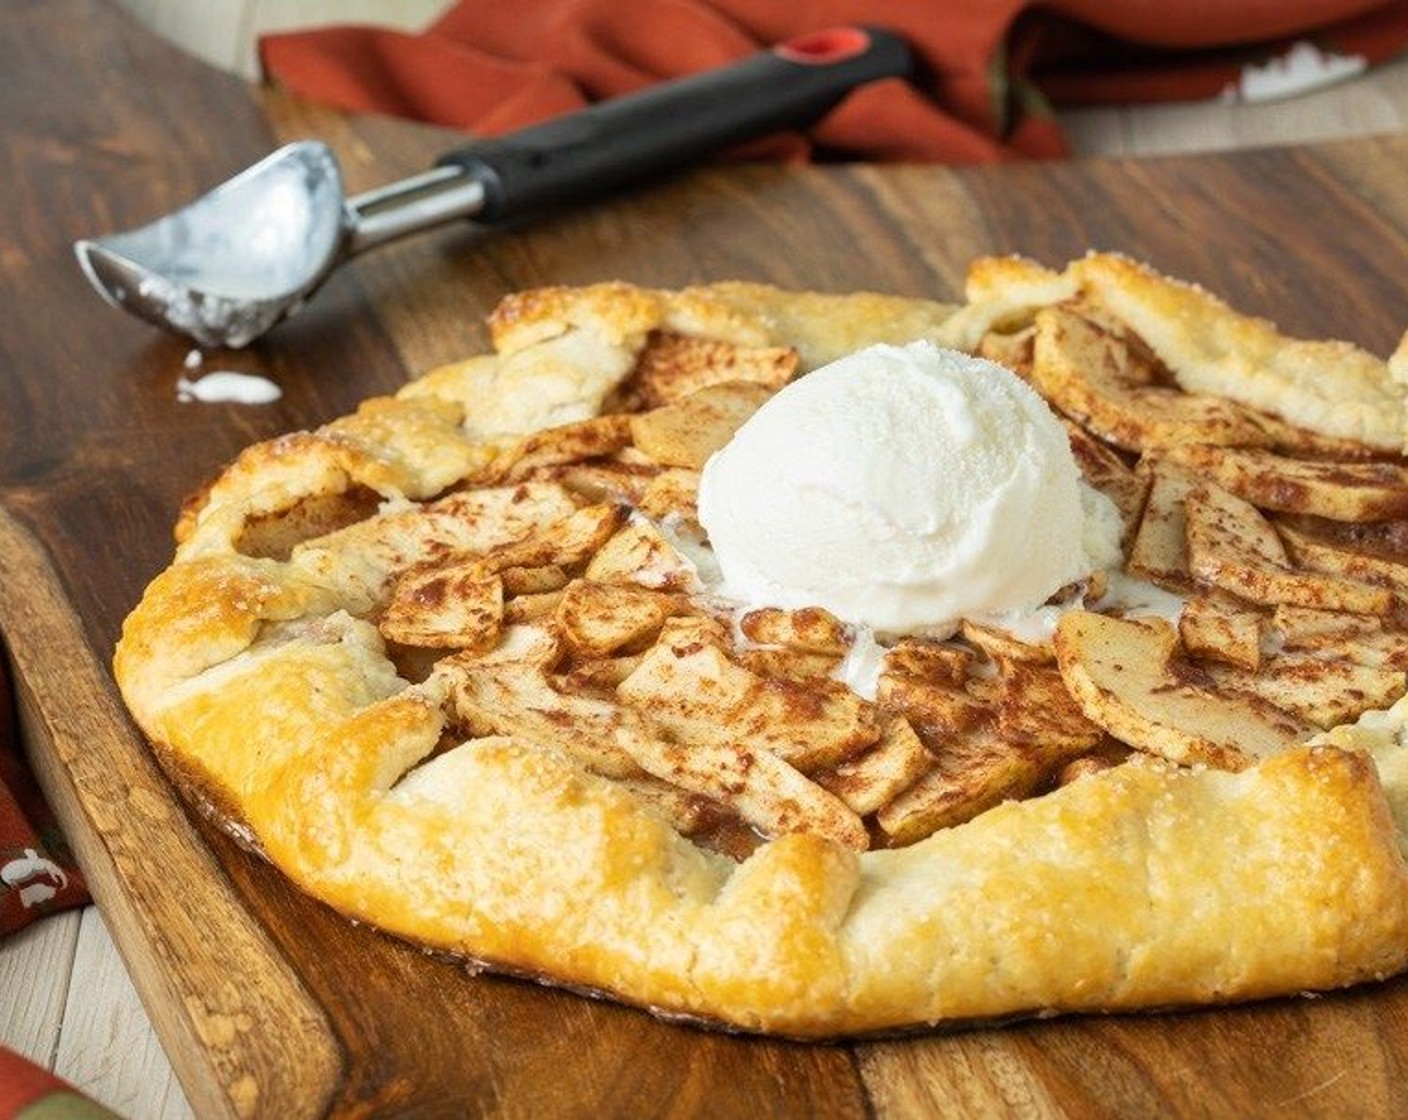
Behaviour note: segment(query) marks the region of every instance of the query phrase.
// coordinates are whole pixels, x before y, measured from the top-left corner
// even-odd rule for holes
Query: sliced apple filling
[[[322,585],[354,590],[405,674],[440,687],[453,732],[511,736],[627,786],[682,832],[737,857],[778,833],[810,831],[852,848],[908,845],[973,819],[1006,800],[1031,797],[1144,753],[1184,765],[1242,769],[1403,696],[1408,659],[1408,470],[1381,437],[1366,444],[1346,434],[1356,415],[1317,429],[1305,403],[1312,387],[1298,384],[1281,413],[1267,384],[1246,392],[1224,389],[1226,309],[1178,288],[1164,293],[1188,322],[1159,319],[1156,278],[1125,263],[1092,257],[1059,275],[1013,259],[975,264],[969,306],[935,334],[1011,364],[1060,414],[1085,481],[1112,500],[1124,525],[1124,569],[1097,573],[1053,599],[1054,632],[1018,631],[989,618],[966,618],[952,637],[877,640],[818,608],[743,607],[722,597],[696,507],[700,469],[768,397],[817,357],[739,327],[726,301],[664,309],[646,300],[621,338],[586,338],[579,324],[546,341],[555,347],[612,346],[630,367],[605,400],[615,410],[500,439],[452,491],[291,546],[289,560]],[[524,295],[495,319],[510,363],[529,360],[541,307]],[[540,297],[588,315],[593,290]],[[1020,299],[995,280],[1017,277]],[[1145,605],[1163,595],[1163,619]]]

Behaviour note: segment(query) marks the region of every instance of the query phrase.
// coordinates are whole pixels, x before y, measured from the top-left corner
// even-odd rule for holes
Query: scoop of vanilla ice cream
[[[749,604],[825,608],[844,621],[892,634],[951,629],[960,618],[1034,609],[1061,587],[1093,571],[1079,472],[1063,427],[1039,395],[1004,367],[924,342],[902,346],[879,345],[847,356],[792,383],[763,405],[705,465],[699,492],[699,515],[722,572],[724,594]]]

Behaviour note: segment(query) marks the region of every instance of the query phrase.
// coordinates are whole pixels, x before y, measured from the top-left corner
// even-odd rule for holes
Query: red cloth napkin
[[[86,903],[89,899],[84,879],[63,840],[20,751],[13,696],[4,664],[0,659],[0,936],[13,932],[52,912]],[[100,1120],[114,1115],[41,1068],[0,1045],[0,1120]]]
[[[668,78],[715,67],[803,33],[841,24],[868,23],[890,27],[907,37],[923,65],[913,82],[883,81],[858,91],[809,133],[810,145],[772,146],[771,155],[961,163],[1063,155],[1067,148],[1049,106],[1231,96],[1252,99],[1310,88],[1392,56],[1408,46],[1408,4],[1397,0],[1121,0],[739,0],[460,0],[422,34],[346,25],[264,37],[260,44],[264,73],[301,96],[347,109],[405,116],[487,135],[501,133]]]
[[[89,897],[85,882],[21,753],[13,694],[4,663],[0,658],[0,936],[16,931],[47,914],[86,903]],[[0,1120],[99,1120],[115,1116],[45,1070],[0,1045]]]
[[[0,661],[0,936],[16,931],[48,913],[86,903],[90,899],[84,880],[22,756],[10,682]]]

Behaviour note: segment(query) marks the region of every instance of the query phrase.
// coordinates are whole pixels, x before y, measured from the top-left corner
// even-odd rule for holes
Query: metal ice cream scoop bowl
[[[448,153],[430,171],[348,199],[336,159],[326,144],[309,140],[287,145],[186,206],[137,229],[77,242],[75,249],[84,271],[101,294],[116,306],[209,347],[244,347],[301,307],[339,265],[362,252],[406,235],[465,218],[487,225],[538,213],[637,182],[753,138],[814,123],[861,83],[909,74],[912,59],[902,39],[881,29],[842,27],[802,37],[723,68],[649,88],[503,137],[476,142]]]

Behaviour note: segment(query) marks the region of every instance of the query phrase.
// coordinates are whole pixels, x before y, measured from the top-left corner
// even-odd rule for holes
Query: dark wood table
[[[303,314],[246,352],[206,354],[205,367],[257,372],[280,383],[284,397],[266,407],[180,403],[175,388],[191,346],[110,310],[89,289],[70,252],[74,238],[138,224],[177,205],[293,136],[319,134],[335,144],[354,191],[423,168],[447,137],[399,122],[346,119],[258,91],[176,54],[99,0],[10,0],[0,17],[0,620],[23,708],[31,756],[92,880],[96,897],[191,1100],[201,1115],[808,1116],[1384,1116],[1408,1114],[1408,985],[1397,981],[1317,1000],[1283,1000],[1216,1012],[1057,1020],[846,1046],[800,1045],[706,1033],[523,982],[474,976],[333,915],[182,810],[123,713],[107,665],[123,616],[171,554],[170,528],[181,500],[249,442],[328,420],[434,364],[485,348],[482,318],[505,292],[533,285],[618,278],[663,287],[732,276],[832,291],[865,288],[954,299],[973,255],[1015,251],[1058,264],[1093,247],[1122,250],[1202,284],[1299,335],[1344,337],[1386,354],[1408,320],[1408,137],[1144,162],[1077,162],[984,169],[730,166],[704,170],[509,232],[485,235],[467,227],[385,249],[340,272]]]

